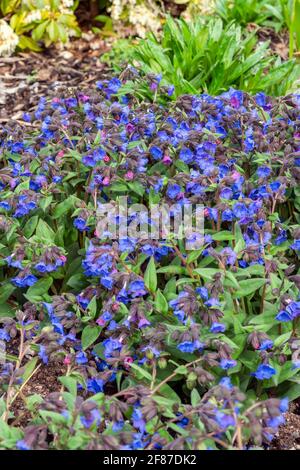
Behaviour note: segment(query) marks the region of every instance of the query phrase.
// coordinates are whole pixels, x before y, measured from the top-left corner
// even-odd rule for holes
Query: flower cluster
[[[139,79],[137,70],[127,68],[121,76],[99,82],[94,89],[75,91],[42,99],[36,109],[24,116],[28,126],[8,125],[1,130],[0,237],[1,293],[1,338],[13,355],[19,339],[20,350],[18,363],[8,360],[1,368],[1,382],[8,406],[3,415],[7,421],[11,415],[10,402],[39,362],[44,369],[59,362],[67,371],[59,381],[68,392],[51,394],[31,405],[34,421],[16,432],[16,448],[44,448],[49,444],[44,431],[51,419],[50,434],[57,436],[51,445],[63,448],[91,448],[148,449],[245,447],[269,442],[284,418],[289,391],[299,373],[300,342],[297,338],[299,312],[299,257],[300,96],[271,98],[261,93],[254,96],[232,89],[217,97],[206,95],[184,95],[176,101],[168,101],[169,91],[159,87],[160,77],[149,76],[147,85],[151,100],[142,102],[126,91],[127,80]],[[112,237],[110,230],[99,233],[99,207],[106,203],[116,204],[124,194],[131,203],[144,203],[138,220],[150,228],[154,223],[146,209],[162,202],[172,213],[185,205],[202,204],[204,211],[204,234],[199,234],[203,244],[196,250],[187,249],[183,241],[166,237],[162,226],[160,239],[126,236]],[[126,222],[128,227],[137,223],[138,215],[133,211]],[[266,398],[276,386],[279,398]],[[0,447],[9,446],[0,430]],[[67,432],[71,425],[78,435]]]

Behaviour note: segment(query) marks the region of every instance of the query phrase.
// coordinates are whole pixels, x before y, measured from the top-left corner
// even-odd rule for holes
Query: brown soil
[[[106,66],[100,60],[101,55],[109,49],[108,43],[101,38],[90,33],[84,33],[82,38],[73,41],[63,49],[50,48],[42,53],[23,53],[13,57],[0,59],[0,125],[11,119],[22,120],[23,112],[32,110],[42,95],[51,93],[62,87],[73,87],[89,85],[102,77]]]
[[[270,49],[277,54],[284,60],[287,60],[289,55],[289,35],[288,31],[284,30],[278,33],[271,28],[263,27],[258,28],[257,24],[249,24],[247,28],[250,31],[257,30],[257,35],[260,41],[270,41]]]
[[[63,376],[66,371],[66,367],[61,364],[52,363],[46,366],[42,366],[31,378],[22,391],[22,395],[16,399],[12,406],[12,412],[14,413],[15,419],[14,425],[24,426],[28,425],[28,421],[31,417],[29,412],[27,411],[25,402],[27,398],[35,394],[37,394],[44,398],[51,393],[58,391],[62,388],[62,384],[58,381],[58,377]]]

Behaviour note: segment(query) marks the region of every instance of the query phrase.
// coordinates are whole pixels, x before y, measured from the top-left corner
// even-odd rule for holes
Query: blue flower
[[[144,433],[145,432],[146,422],[144,419],[141,411],[140,408],[136,407],[135,406],[132,414],[132,418],[133,426],[137,429],[142,433]]]
[[[226,326],[224,324],[216,322],[215,322],[211,325],[210,330],[210,332],[215,333],[220,333],[225,331],[226,330]]]
[[[279,409],[282,413],[286,413],[284,412],[288,411],[289,403],[289,399],[286,397],[284,398],[280,401]]]
[[[272,428],[276,428],[281,425],[284,424],[285,420],[284,416],[280,415],[279,416],[273,417],[268,419],[267,422],[267,426]]]
[[[78,217],[74,219],[73,224],[78,230],[83,232],[84,231],[88,231],[89,229],[89,228],[86,224],[86,220],[80,217]]]
[[[256,172],[260,179],[261,178],[266,178],[271,174],[271,170],[270,168],[265,166],[262,166],[258,168]]]
[[[132,298],[139,297],[140,297],[146,294],[147,292],[145,288],[145,285],[143,280],[135,280],[130,283],[128,288],[128,292],[131,296]]]
[[[219,300],[215,298],[212,298],[208,300],[204,303],[208,308],[215,308],[220,306],[220,304]]]
[[[95,394],[98,393],[103,392],[104,382],[102,379],[93,377],[92,379],[88,379],[87,384],[87,390]]]
[[[26,441],[22,439],[23,440],[18,440],[16,444],[16,448],[19,450],[30,450],[30,446],[26,443]]]
[[[218,410],[215,415],[215,418],[217,422],[222,429],[222,430],[226,430],[227,428],[231,426],[235,426],[235,421],[234,417],[219,410]]]
[[[11,338],[9,333],[3,328],[0,328],[0,340],[3,341],[10,341]]]
[[[45,346],[41,345],[40,346],[40,347],[38,355],[42,360],[44,364],[48,364],[49,358],[48,360],[48,355],[46,354],[46,350]]]
[[[160,148],[156,146],[152,146],[150,149],[150,153],[155,160],[160,160],[163,156],[163,152]]]
[[[179,157],[180,159],[187,164],[189,164],[193,162],[194,156],[193,152],[188,148],[183,148],[180,150]]]
[[[233,387],[233,385],[232,385],[230,377],[223,377],[219,382],[220,385],[229,389],[230,391]]]
[[[130,253],[135,250],[135,247],[137,242],[135,239],[127,237],[128,238],[123,238],[119,240],[119,248],[121,252],[126,252]]]
[[[203,287],[196,288],[196,293],[200,295],[200,297],[204,300],[208,300],[208,296],[209,297],[207,288]]]
[[[265,341],[264,339],[260,345],[259,350],[264,351],[272,348],[274,344],[274,342],[273,341],[269,339],[265,339]]]
[[[296,251],[300,251],[300,239],[294,240],[294,242],[291,246],[290,244],[290,248],[291,248]]]
[[[232,359],[228,359],[222,358],[220,362],[220,366],[223,370],[227,370],[236,366],[237,365],[237,361]]]
[[[256,371],[256,372],[250,374],[253,375],[256,379],[261,380],[270,379],[272,376],[276,374],[276,369],[275,369],[271,366],[268,364],[263,364],[259,365]]]
[[[172,199],[174,199],[178,197],[178,196],[181,192],[181,187],[177,184],[173,184],[168,186],[166,194]]]
[[[226,187],[222,189],[220,193],[220,197],[224,199],[228,199],[226,200],[232,199],[233,195],[233,192],[231,188]]]
[[[16,286],[21,288],[28,287],[29,287],[35,284],[38,280],[34,275],[30,274],[29,274],[22,277],[21,276],[17,277],[11,279],[11,282]]]
[[[122,430],[124,426],[124,424],[125,424],[123,420],[122,420],[115,422],[112,426],[112,430],[117,433],[118,432]]]
[[[80,365],[88,363],[88,361],[86,353],[82,351],[79,351],[76,355],[76,363]]]
[[[275,318],[276,318],[276,320],[284,322],[292,321],[293,319],[291,315],[286,311],[285,310],[281,310],[277,315]]]
[[[196,340],[192,342],[188,341],[186,341],[182,343],[180,343],[177,347],[180,351],[188,353],[192,353],[196,350],[199,351],[203,351],[205,345],[198,340]]]
[[[1,201],[0,204],[0,208],[6,211],[9,211],[11,209],[11,205],[6,201]]]
[[[82,416],[80,416],[80,420],[83,425],[85,428],[89,428],[94,424],[99,425],[101,421],[101,415],[99,411],[95,408],[90,411]]]

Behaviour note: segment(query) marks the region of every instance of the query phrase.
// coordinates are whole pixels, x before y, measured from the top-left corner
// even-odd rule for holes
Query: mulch
[[[106,67],[100,60],[101,55],[110,49],[109,42],[90,33],[84,33],[82,38],[73,41],[63,49],[51,48],[41,53],[30,52],[7,58],[0,58],[0,125],[5,123],[11,119],[16,120],[22,119],[23,112],[30,112],[35,106],[41,96],[51,94],[61,87],[75,88],[79,86],[87,86],[103,77]]]
[[[280,426],[279,430],[271,444],[270,450],[300,450],[300,401],[299,399],[292,403],[291,403],[289,411],[286,413],[285,417],[286,421],[284,425]]]

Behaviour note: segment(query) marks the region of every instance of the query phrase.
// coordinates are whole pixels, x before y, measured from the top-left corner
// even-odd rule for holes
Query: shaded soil
[[[23,53],[13,57],[0,59],[0,125],[10,120],[22,120],[23,111],[29,112],[35,107],[41,95],[55,93],[56,89],[63,87],[73,88],[79,86],[86,86],[102,78],[106,67],[100,60],[101,55],[109,49],[107,41],[90,33],[84,33],[82,38],[73,41],[63,49],[50,48],[42,53]]]
[[[284,425],[280,426],[279,430],[274,439],[270,447],[270,450],[300,450],[300,400],[297,400],[290,405],[290,410],[285,414],[286,422]]]
[[[19,396],[12,405],[12,409],[15,419],[14,425],[23,426],[27,426],[30,415],[26,408],[25,399],[33,395],[37,394],[44,398],[51,393],[59,391],[62,387],[62,384],[58,381],[58,377],[63,376],[66,371],[66,367],[61,364],[51,363],[47,367],[43,366],[36,372],[22,390],[22,396]]]
[[[289,34],[287,30],[284,30],[277,33],[274,29],[266,27],[262,27],[258,28],[257,24],[249,24],[246,28],[250,31],[257,31],[257,35],[260,42],[269,41],[269,46],[272,51],[280,56],[283,60],[287,60],[289,55]]]

